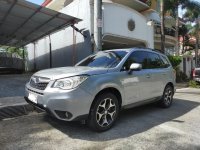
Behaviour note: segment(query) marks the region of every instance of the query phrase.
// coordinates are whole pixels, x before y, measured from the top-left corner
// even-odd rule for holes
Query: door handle
[[[147,73],[146,78],[150,78],[150,74],[148,74]]]

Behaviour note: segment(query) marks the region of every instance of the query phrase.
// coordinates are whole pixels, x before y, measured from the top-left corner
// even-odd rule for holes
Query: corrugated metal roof
[[[19,47],[24,46],[41,38],[64,27],[66,27],[81,21],[81,19],[76,18],[44,7],[28,2],[24,0],[0,0],[0,45],[3,45]]]

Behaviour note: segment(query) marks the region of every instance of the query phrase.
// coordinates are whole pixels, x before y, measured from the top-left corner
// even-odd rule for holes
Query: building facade
[[[28,70],[38,70],[48,68],[50,67],[50,62],[49,60],[50,56],[49,52],[50,42],[51,40],[52,54],[52,67],[57,67],[70,66],[75,64],[82,59],[86,57],[94,52],[96,48],[96,43],[94,39],[95,34],[95,26],[99,25],[102,26],[102,46],[103,50],[108,49],[112,49],[136,47],[144,47],[160,49],[161,42],[160,39],[160,24],[159,7],[159,3],[155,0],[103,0],[103,4],[102,11],[103,15],[102,21],[98,22],[95,16],[94,0],[46,0],[42,5],[54,10],[82,19],[82,21],[75,25],[86,36],[84,36],[75,30],[69,27],[56,32],[34,43],[27,45],[28,55]],[[176,42],[174,32],[173,25],[170,26],[170,20],[169,24],[166,28],[167,32],[166,39],[166,46],[169,50],[174,48]]]

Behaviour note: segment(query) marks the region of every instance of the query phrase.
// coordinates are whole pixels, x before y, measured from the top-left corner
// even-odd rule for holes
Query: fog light
[[[65,113],[67,119],[69,116],[68,112]]]
[[[64,111],[55,110],[56,114],[61,118],[64,119],[68,119],[72,118],[72,114],[70,112]]]

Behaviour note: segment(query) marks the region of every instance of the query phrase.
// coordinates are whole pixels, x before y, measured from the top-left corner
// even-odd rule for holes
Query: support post
[[[51,69],[52,67],[52,49],[51,38],[49,34],[49,63]]]
[[[36,43],[34,41],[34,72],[36,69]]]
[[[101,51],[102,49],[102,0],[94,0],[94,36],[96,48],[96,51]]]
[[[26,66],[25,63],[25,47],[22,47],[22,51],[23,55],[22,53],[23,57],[23,71],[25,72],[26,71],[25,66]]]

